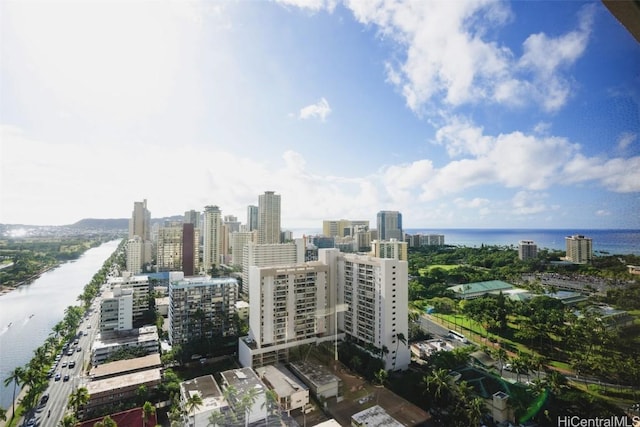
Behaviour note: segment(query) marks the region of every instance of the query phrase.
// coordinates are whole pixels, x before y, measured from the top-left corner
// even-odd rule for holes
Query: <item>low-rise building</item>
[[[86,386],[89,396],[89,402],[84,406],[85,411],[90,411],[101,406],[107,405],[127,400],[136,396],[139,388],[144,385],[148,390],[152,390],[158,387],[161,382],[161,368],[155,368],[108,377],[102,379],[90,381]]]
[[[340,378],[331,373],[326,367],[309,363],[304,361],[291,362],[289,367],[294,374],[304,382],[316,398],[322,398],[326,399],[332,397],[337,397],[341,395],[342,382]]]
[[[241,420],[245,419],[245,425],[260,421],[264,421],[267,416],[267,407],[266,392],[267,388],[254,371],[250,368],[243,368],[221,372],[222,383],[222,389],[227,391],[230,387],[234,392],[229,394],[228,403],[232,410],[236,412],[236,417]],[[244,396],[249,396],[252,403],[246,410],[245,414],[238,413],[238,408],[241,401]]]
[[[260,378],[270,389],[274,391],[277,396],[280,409],[289,412],[292,410],[304,408],[309,402],[309,388],[305,385],[284,367],[280,365],[278,366],[269,365],[255,369]]]
[[[159,353],[159,338],[156,326],[146,326],[141,328],[121,331],[108,331],[99,333],[91,346],[92,360],[92,365],[95,366],[102,364],[114,353],[123,348],[140,347],[148,354]]]
[[[199,395],[203,404],[193,408],[186,414],[185,425],[197,427],[209,425],[209,418],[214,412],[221,413],[226,410],[229,406],[223,395],[212,374],[199,377],[180,383],[181,406],[186,410],[186,406],[189,399],[194,395]]]
[[[376,405],[352,415],[351,420],[351,427],[403,427],[403,425],[392,417],[379,405]]]

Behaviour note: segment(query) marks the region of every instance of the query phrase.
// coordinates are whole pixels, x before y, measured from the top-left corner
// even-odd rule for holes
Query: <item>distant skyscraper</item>
[[[134,208],[129,223],[129,238],[132,238],[137,235],[146,241],[150,240],[150,213],[147,207],[147,200],[145,199],[141,202],[134,202]]]
[[[221,259],[221,248],[223,228],[222,225],[222,214],[218,206],[206,206],[205,208],[203,230],[203,268],[208,272],[212,266],[219,266]]]
[[[143,263],[144,242],[140,236],[136,235],[128,240],[126,246],[126,270],[134,274],[138,274],[141,273],[144,262]]]
[[[339,220],[323,220],[323,235],[329,237],[341,237],[352,236],[356,229],[361,229],[364,227],[369,228],[369,220],[350,220],[343,219]]]
[[[184,223],[188,223],[193,224],[195,229],[200,229],[200,211],[191,210],[190,211],[186,211],[184,215]]]
[[[535,258],[537,257],[537,246],[534,241],[528,240],[520,240],[518,248],[518,255],[520,260],[525,260]]]
[[[567,260],[577,264],[585,264],[591,262],[592,258],[592,239],[588,238],[583,235],[574,235],[565,237],[566,247],[566,258]]]
[[[247,227],[248,227],[247,231],[253,231],[258,229],[258,206],[253,205],[249,205],[247,209]]]
[[[281,200],[280,195],[276,195],[273,191],[266,191],[264,194],[259,196],[258,211],[258,244],[269,244],[280,243],[281,221]]]
[[[157,243],[157,258],[156,265],[157,271],[183,271],[186,276],[193,276],[199,269],[199,234],[192,223],[170,222],[159,228]]]
[[[377,222],[378,240],[389,240],[394,238],[401,241],[403,240],[402,219],[402,214],[397,211],[380,211],[377,215]]]

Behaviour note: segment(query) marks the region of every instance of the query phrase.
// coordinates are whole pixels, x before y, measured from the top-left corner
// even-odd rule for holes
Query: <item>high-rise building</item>
[[[374,240],[371,244],[372,249],[371,251],[371,255],[378,258],[384,258],[395,259],[404,261],[408,261],[408,254],[407,243],[399,241],[395,239],[392,239],[388,241],[384,241]]]
[[[157,248],[157,258],[156,265],[157,271],[183,271],[186,276],[193,276],[199,269],[199,233],[192,223],[173,222],[169,222],[158,229]]]
[[[350,220],[343,219],[339,220],[323,220],[323,235],[329,237],[340,237],[353,236],[356,228],[360,228],[364,227],[369,228],[369,220]]]
[[[377,231],[378,233],[377,240],[385,240],[396,239],[400,241],[404,240],[402,225],[402,214],[397,211],[380,211],[377,215]]]
[[[236,311],[235,305],[238,300],[238,285],[235,278],[214,278],[201,276],[187,278],[179,274],[171,274],[169,288],[169,337],[171,345],[182,344],[195,340],[217,336],[222,337],[237,335],[234,319]]]
[[[258,206],[253,205],[249,205],[247,208],[247,231],[253,231],[258,229]]]
[[[244,248],[247,244],[251,242],[255,242],[256,238],[256,231],[252,232],[237,232],[231,233],[231,265],[236,266],[243,266],[243,258]]]
[[[273,191],[266,191],[265,193],[259,196],[258,211],[258,244],[271,244],[280,243],[281,221],[281,199],[280,195],[276,195]]]
[[[203,230],[203,268],[208,272],[213,266],[217,267],[221,264],[222,241],[222,235],[223,231],[222,222],[222,214],[218,206],[206,206],[205,208]]]
[[[151,224],[150,217],[150,213],[147,207],[147,200],[145,199],[141,202],[134,202],[134,208],[129,223],[129,238],[133,238],[133,236],[140,236],[144,240],[150,240]]]
[[[355,254],[340,254],[337,258],[337,306],[343,305],[349,308],[338,317],[338,329],[342,331],[355,342],[363,346],[370,345],[381,350],[386,348],[389,352],[384,356],[385,370],[406,370],[410,361],[410,352],[406,341],[408,336],[408,262],[395,259],[384,259]],[[320,250],[321,262],[327,255],[327,251],[335,251],[335,249]]]
[[[100,332],[116,330],[129,330],[133,328],[133,289],[122,289],[119,285],[115,285],[110,291],[106,291],[101,298],[100,309]]]
[[[520,260],[532,259],[537,257],[537,246],[534,241],[528,240],[520,240],[518,247],[518,255]]]
[[[132,275],[131,272],[127,272],[120,277],[113,277],[108,280],[108,283],[112,289],[116,286],[119,286],[123,291],[130,290],[133,292],[133,297],[132,314],[134,326],[138,327],[142,325],[149,309],[149,298],[150,294],[149,277],[146,275]]]
[[[201,227],[201,220],[200,211],[190,210],[185,212],[184,217],[184,223],[188,223],[193,224],[194,228],[196,229],[200,229]]]
[[[249,267],[249,322],[250,330],[248,341],[240,344],[240,361],[243,366],[259,367],[280,362],[288,362],[290,348],[305,344],[316,343],[318,337],[332,332],[331,323],[327,321],[327,309],[330,274],[328,265],[316,261],[312,262],[278,267]]]
[[[566,260],[570,261],[576,264],[584,264],[592,262],[592,239],[584,236],[585,235],[573,235],[565,237],[566,249]]]
[[[134,274],[138,274],[141,273],[143,264],[144,243],[141,237],[137,235],[135,235],[127,241],[125,250],[126,254],[126,267],[128,271]]]
[[[263,267],[267,267],[287,265],[292,265],[304,262],[305,256],[305,245],[303,239],[300,238],[291,243],[275,244],[256,244],[252,242],[248,242],[243,249],[243,268],[242,272],[243,286],[242,293],[249,293],[249,268],[252,266]]]

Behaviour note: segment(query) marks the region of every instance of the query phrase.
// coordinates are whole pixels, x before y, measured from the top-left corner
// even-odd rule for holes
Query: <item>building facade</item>
[[[305,256],[305,247],[303,239],[295,239],[295,241],[290,243],[276,244],[259,244],[251,242],[247,243],[243,248],[242,271],[242,279],[243,283],[241,292],[249,294],[249,269],[251,266],[264,267],[272,266],[293,265],[304,262]]]
[[[133,289],[123,289],[118,285],[113,287],[111,291],[108,291],[103,294],[100,305],[100,332],[116,330],[128,330],[133,328]]]
[[[363,227],[367,229],[369,228],[369,220],[350,220],[342,219],[340,220],[323,220],[323,235],[327,237],[340,237],[353,236],[356,228],[360,229]]]
[[[276,195],[273,191],[266,191],[265,193],[259,196],[258,211],[258,244],[275,244],[280,243],[281,223],[281,199],[280,195]]]
[[[185,343],[194,340],[219,336],[223,337],[236,335],[237,333],[234,319],[238,297],[238,284],[235,278],[194,277],[186,278],[176,275],[171,280],[169,286],[169,338],[172,345]]]
[[[218,267],[221,261],[222,249],[223,228],[222,223],[222,214],[218,206],[206,206],[205,208],[203,224],[203,267],[205,272],[209,272],[212,267]]]
[[[253,205],[249,205],[247,208],[247,231],[251,231],[258,230],[258,206]]]
[[[408,334],[408,262],[395,259],[384,259],[355,254],[338,254],[337,259],[337,304],[349,308],[338,317],[338,328],[354,341],[363,346],[371,345],[382,351],[386,349],[388,353],[384,354],[385,370],[406,370],[410,361],[410,351],[406,341]],[[325,256],[321,250],[320,260]]]
[[[537,246],[534,241],[528,240],[520,240],[518,247],[518,256],[520,260],[533,259],[537,257]]]
[[[372,251],[371,252],[372,256],[379,258],[387,258],[408,261],[408,243],[394,239],[387,241],[374,240],[371,244]]]
[[[576,264],[586,264],[592,262],[592,239],[584,236],[585,235],[574,235],[565,237],[566,249],[566,260],[567,260]]]
[[[402,214],[397,211],[380,211],[377,215],[377,229],[378,233],[377,240],[385,240],[396,239],[400,241],[404,240],[402,224]]]

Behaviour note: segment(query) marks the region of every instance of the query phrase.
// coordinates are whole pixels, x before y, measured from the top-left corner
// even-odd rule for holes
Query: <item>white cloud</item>
[[[331,13],[335,8],[337,4],[337,0],[275,0],[279,3],[285,6],[294,6],[306,10],[313,12],[317,12],[325,9]]]
[[[612,213],[608,210],[600,209],[602,210],[597,210],[595,213],[595,215],[601,217],[610,216],[611,214]]]
[[[477,197],[470,200],[467,200],[463,198],[457,198],[453,201],[458,207],[465,208],[479,208],[487,206],[491,202],[487,199]]]
[[[628,132],[624,132],[619,136],[617,144],[617,148],[618,150],[623,152],[632,144],[638,139],[638,134],[636,133]]]
[[[496,31],[514,18],[507,4],[492,0],[399,2],[395,0],[382,0],[370,1],[346,0],[345,4],[361,24],[377,26],[379,37],[397,42],[399,54],[386,62],[387,81],[397,87],[412,110],[420,114],[438,98],[442,99],[444,107],[456,107],[464,104],[486,102],[517,106],[538,103],[544,110],[552,112],[564,106],[571,92],[571,81],[564,74],[583,54],[587,45],[593,21],[594,5],[585,6],[579,14],[577,28],[555,37],[542,33],[532,34],[523,41],[523,55],[518,58],[513,51],[493,38]],[[316,10],[323,2],[309,0]],[[292,0],[286,4],[298,3]]]
[[[330,106],[327,100],[323,96],[316,104],[312,104],[302,108],[299,113],[298,117],[301,119],[319,118],[320,120],[324,122],[326,118],[332,111]]]
[[[543,202],[544,199],[548,197],[548,195],[544,193],[540,193],[523,191],[519,191],[514,196],[511,201],[512,206],[511,213],[518,215],[530,215],[544,212],[548,210],[548,208]]]

